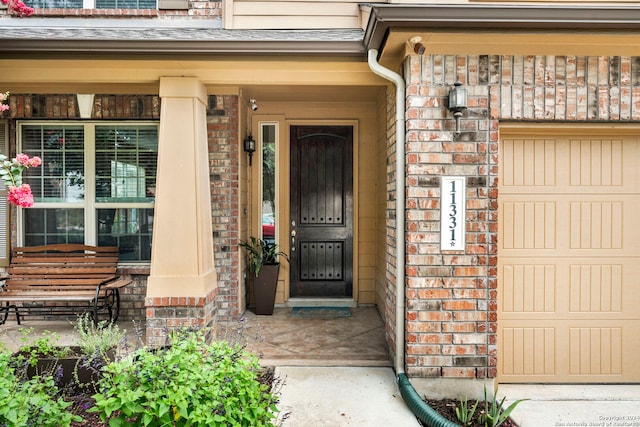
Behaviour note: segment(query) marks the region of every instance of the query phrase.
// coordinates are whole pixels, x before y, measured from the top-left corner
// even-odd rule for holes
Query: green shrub
[[[276,416],[276,397],[270,393],[269,386],[259,382],[260,367],[256,357],[246,353],[240,346],[233,346],[223,341],[207,344],[202,332],[186,332],[172,336],[172,346],[157,350],[141,349],[104,368],[104,375],[99,384],[101,392],[93,396],[96,401],[93,411],[98,412],[103,421],[109,420],[110,427],[125,426],[230,426],[273,427],[272,421]]]
[[[69,427],[72,421],[81,421],[81,418],[73,415],[66,409],[72,404],[58,397],[59,391],[55,385],[53,375],[37,376],[24,382],[16,373],[11,353],[5,351],[0,351],[0,426],[5,427],[37,426],[42,427]]]
[[[22,345],[19,350],[21,352],[28,355],[27,362],[32,366],[36,365],[38,358],[43,357],[54,357],[59,358],[66,357],[69,353],[69,348],[57,346],[60,338],[58,334],[47,330],[43,331],[42,336],[31,342],[30,337],[33,333],[33,328],[21,328],[20,332],[22,336],[20,340]]]

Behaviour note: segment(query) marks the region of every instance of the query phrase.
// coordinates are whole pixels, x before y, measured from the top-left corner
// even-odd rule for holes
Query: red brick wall
[[[217,288],[206,297],[174,297],[146,298],[146,344],[153,347],[168,345],[167,339],[171,331],[186,328],[207,328],[210,332],[213,327],[216,314],[216,306]]]
[[[14,119],[80,119],[80,116],[75,94],[16,94],[12,93],[9,99],[10,109],[3,113],[3,117],[8,117]],[[160,115],[160,98],[156,95],[120,95],[96,94],[94,98],[94,104],[91,119],[127,119],[158,120]]]
[[[497,284],[497,213],[500,120],[627,122],[640,120],[640,57],[475,56],[411,55],[405,63],[407,119],[407,220],[406,229],[407,301],[407,373],[414,376],[487,378],[496,376]],[[442,252],[439,245],[440,179],[442,175],[467,176],[466,250],[462,252]],[[456,79],[460,80],[469,90],[469,107],[461,121],[462,134],[454,136],[455,122],[446,108],[448,91]]]
[[[239,270],[238,243],[240,232],[239,215],[240,193],[239,189],[238,96],[209,96],[209,106],[207,112],[207,127],[209,143],[209,152],[213,232],[215,261],[218,283],[218,315],[222,318],[229,318],[239,315]]]
[[[395,160],[396,144],[396,104],[395,99],[396,93],[395,88],[388,86],[385,96],[386,109],[382,117],[385,121],[386,141],[385,153],[386,181],[387,194],[385,201],[385,238],[387,249],[385,263],[376,267],[384,270],[385,283],[382,302],[384,306],[383,318],[385,323],[385,336],[388,344],[391,360],[396,360],[396,295],[397,261],[395,249],[397,243],[396,234],[396,181],[396,164]]]

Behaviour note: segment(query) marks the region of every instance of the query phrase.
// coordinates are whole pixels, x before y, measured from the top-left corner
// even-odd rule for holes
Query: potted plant
[[[249,241],[241,241],[240,246],[247,250],[250,271],[256,276],[253,278],[254,290],[256,304],[255,313],[261,315],[269,315],[273,314],[278,277],[280,264],[277,257],[281,256],[289,262],[288,255],[278,249],[278,245],[274,242],[267,241],[254,237],[250,237]]]

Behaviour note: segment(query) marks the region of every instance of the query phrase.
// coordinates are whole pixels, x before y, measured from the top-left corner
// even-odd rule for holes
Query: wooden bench
[[[132,282],[130,278],[119,277],[116,273],[119,252],[118,247],[97,247],[78,244],[55,244],[30,247],[17,247],[12,250],[11,263],[3,282],[0,286],[0,313],[4,312],[4,318],[0,320],[0,325],[5,322],[11,309],[15,310],[17,323],[20,324],[20,317],[27,315],[63,314],[68,315],[89,312],[97,325],[101,316],[106,315],[106,320],[116,322],[120,308],[120,289]]]

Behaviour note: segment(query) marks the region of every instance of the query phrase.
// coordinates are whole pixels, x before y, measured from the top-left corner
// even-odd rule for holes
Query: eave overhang
[[[539,4],[520,4],[514,5],[474,3],[470,4],[377,5],[372,6],[363,41],[366,50],[378,49],[380,64],[394,68],[404,56],[412,51],[408,41],[416,36],[421,39],[427,53],[466,54],[607,55],[640,55],[640,7],[626,4],[607,5]]]
[[[24,26],[12,26],[9,31],[0,31],[0,52],[20,54],[87,54],[148,55],[152,56],[171,55],[216,55],[231,56],[300,55],[360,56],[364,55],[362,40],[363,31],[358,29],[341,30],[227,30],[216,28],[165,28],[159,27],[117,28],[101,27],[97,28],[73,27],[49,27],[41,25],[30,25],[27,19],[23,19]],[[135,21],[131,21],[131,25],[135,27]]]
[[[511,38],[513,47],[521,44],[518,34],[526,37],[531,34],[556,35],[560,37],[590,36],[604,34],[618,36],[603,42],[622,46],[619,50],[627,51],[627,46],[640,45],[640,40],[633,39],[640,34],[640,7],[628,4],[607,5],[501,4],[474,3],[470,4],[362,4],[369,13],[366,29],[298,30],[229,30],[211,27],[193,27],[195,21],[186,20],[181,27],[166,27],[166,21],[126,19],[127,26],[110,27],[112,21],[106,20],[101,24],[92,19],[72,18],[61,20],[63,24],[49,25],[49,20],[37,17],[0,19],[0,52],[4,57],[27,56],[31,58],[52,56],[61,57],[82,55],[167,57],[194,56],[207,57],[207,55],[254,58],[279,56],[290,57],[340,57],[366,62],[366,51],[376,48],[388,61],[392,58],[396,60],[406,53],[406,36],[411,34],[424,35],[426,48],[444,46],[443,39],[447,38],[450,47],[460,48],[459,53],[473,52],[473,48],[463,49],[473,34],[486,34],[477,39],[476,46],[482,46],[497,34],[507,36],[499,41],[507,45]],[[594,44],[594,38],[583,37],[583,44]],[[632,36],[626,44],[622,37]],[[563,50],[559,43],[557,50]]]

